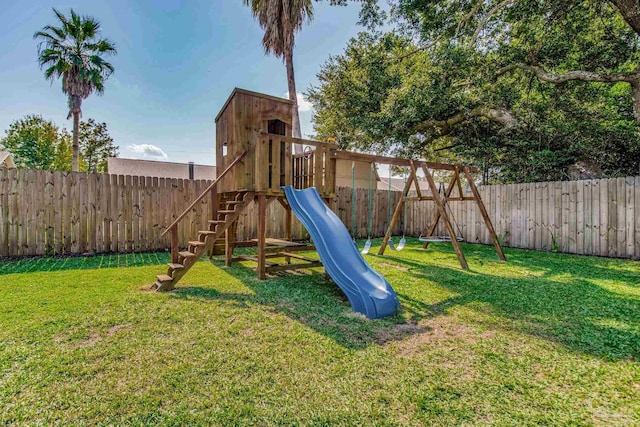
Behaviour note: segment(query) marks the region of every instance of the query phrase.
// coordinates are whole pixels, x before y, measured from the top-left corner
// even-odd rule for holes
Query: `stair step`
[[[190,241],[187,243],[191,246],[196,246],[196,247],[200,246],[204,246],[207,244],[201,241]]]
[[[173,278],[170,276],[164,274],[160,274],[156,276],[158,282],[162,283],[169,282],[173,281]]]
[[[175,270],[183,269],[184,267],[184,265],[177,263],[169,263],[167,264],[170,269]]]
[[[218,210],[218,214],[226,215],[227,214],[233,213],[236,211],[234,210]]]
[[[224,220],[208,220],[208,223],[215,224],[222,224],[227,222]]]
[[[191,252],[187,251],[182,251],[178,253],[180,257],[187,258],[195,257],[195,254]]]
[[[200,230],[199,232],[198,230],[198,234],[209,236],[207,235],[213,235],[217,234],[213,231]]]
[[[238,201],[228,201],[224,202],[225,204],[230,205],[244,204],[244,201],[242,200]]]

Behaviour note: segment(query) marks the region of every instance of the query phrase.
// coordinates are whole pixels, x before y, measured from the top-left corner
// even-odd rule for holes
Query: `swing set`
[[[497,254],[500,260],[507,261],[482,199],[471,174],[476,168],[468,166],[371,155],[351,152],[344,157],[354,161],[368,161],[371,165],[369,189],[368,223],[367,228],[368,238],[361,253],[366,254],[370,252],[372,233],[372,216],[373,182],[376,162],[398,166],[408,167],[409,171],[405,178],[402,194],[392,214],[391,213],[391,183],[389,179],[388,194],[388,227],[377,255],[384,255],[387,247],[397,251],[403,250],[406,244],[406,203],[413,201],[434,201],[436,209],[428,228],[418,236],[424,250],[433,242],[451,243],[461,266],[465,270],[470,269],[462,250],[460,243],[464,240],[459,226],[449,205],[450,202],[467,201],[475,201],[488,231]],[[355,240],[356,231],[355,194],[355,166],[352,162],[352,234]],[[438,189],[433,174],[434,170],[452,173],[451,180],[446,188],[442,185]],[[416,175],[418,168],[422,170],[429,186],[429,193],[423,195]],[[397,223],[402,216],[402,237],[396,247],[392,238],[392,233]],[[444,224],[447,235],[435,235],[436,230],[441,220]],[[462,179],[466,179],[467,183],[472,194],[468,197],[463,190]],[[415,184],[415,195],[408,196]],[[454,188],[458,190],[457,195],[453,194]]]

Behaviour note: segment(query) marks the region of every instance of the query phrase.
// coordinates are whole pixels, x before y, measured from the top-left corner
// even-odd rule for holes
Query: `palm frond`
[[[62,25],[58,27],[47,25],[34,34],[34,38],[41,40],[38,46],[38,61],[44,73],[46,79],[62,78],[62,91],[68,96],[70,117],[75,112],[81,113],[82,100],[86,98],[93,92],[100,94],[104,93],[104,82],[114,71],[113,65],[106,61],[102,56],[117,53],[115,45],[107,39],[98,38],[100,27],[99,21],[87,16],[81,16],[71,9],[68,17],[54,9],[54,13]]]

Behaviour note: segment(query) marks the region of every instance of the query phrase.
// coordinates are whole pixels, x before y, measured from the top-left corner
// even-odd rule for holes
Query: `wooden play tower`
[[[293,104],[289,100],[236,88],[229,97],[216,118],[216,162],[219,175],[162,233],[171,235],[171,259],[167,273],[158,275],[152,288],[161,291],[171,290],[203,254],[224,255],[226,265],[241,261],[255,261],[257,276],[263,280],[268,274],[281,271],[303,269],[321,266],[321,262],[302,256],[300,252],[316,249],[311,245],[292,241],[292,213],[281,187],[290,185],[297,189],[314,187],[329,206],[333,208],[336,196],[336,160],[347,160],[355,162],[383,163],[400,166],[410,166],[415,172],[416,164],[428,172],[428,168],[455,167],[448,165],[357,153],[337,149],[335,144],[299,139],[291,137],[291,121]],[[179,248],[178,225],[192,209],[206,197],[210,199],[211,211],[207,229],[198,231],[196,239],[188,242],[188,248]],[[236,241],[237,219],[251,203],[257,203],[258,221],[257,239]],[[275,201],[285,208],[286,224],[284,238],[270,238],[266,235],[267,205]],[[234,249],[244,247],[257,247],[257,255],[234,255]],[[302,144],[307,147],[304,154],[293,154],[293,144]]]

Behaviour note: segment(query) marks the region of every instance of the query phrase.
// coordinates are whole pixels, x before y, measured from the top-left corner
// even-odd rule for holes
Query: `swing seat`
[[[372,245],[372,243],[370,239],[366,239],[368,240],[366,241],[363,249],[361,252],[362,255],[368,254],[369,251]]]
[[[389,247],[393,250],[397,250],[393,241],[391,237],[387,243]]]
[[[402,238],[399,242],[398,246],[396,248],[397,251],[402,251],[404,248],[406,244],[406,240],[403,236]]]
[[[432,243],[430,242],[442,242],[447,243],[451,242],[451,238],[448,236],[435,236],[425,237],[419,236],[419,241]],[[465,240],[461,237],[457,235],[456,239],[458,242],[462,242]]]

